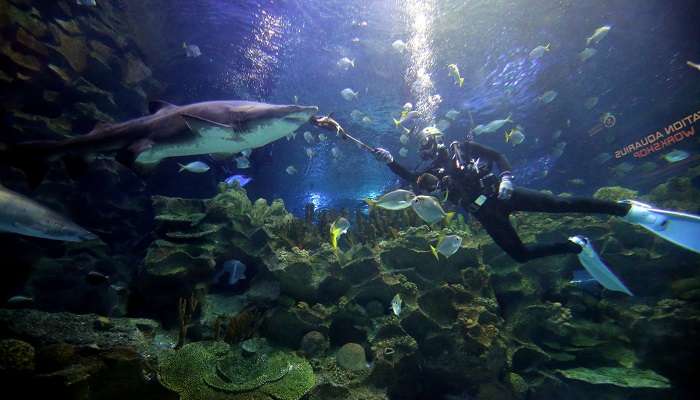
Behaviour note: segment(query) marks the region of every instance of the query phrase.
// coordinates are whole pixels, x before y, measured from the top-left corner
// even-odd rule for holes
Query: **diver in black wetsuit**
[[[509,215],[516,211],[526,211],[560,213],[578,212],[585,213],[597,213],[621,216],[626,216],[631,208],[631,204],[580,197],[560,197],[525,188],[513,187],[512,180],[511,167],[505,156],[495,150],[472,141],[454,142],[447,148],[442,142],[440,136],[431,136],[424,139],[420,149],[420,155],[423,160],[433,160],[431,166],[421,173],[411,172],[396,162],[388,150],[381,148],[374,149],[375,156],[378,160],[386,162],[389,168],[400,177],[418,186],[420,190],[433,194],[446,193],[448,201],[460,205],[477,219],[496,243],[511,257],[518,262],[525,262],[536,258],[565,253],[580,253],[583,249],[583,245],[571,240],[548,244],[524,245],[509,221]],[[495,175],[492,171],[494,163],[498,166],[499,176]]]
[[[575,212],[598,213],[620,216],[627,222],[639,225],[658,236],[688,250],[700,253],[700,216],[659,209],[633,200],[615,202],[579,197],[559,197],[523,188],[513,188],[511,168],[506,158],[496,151],[471,141],[462,143],[454,142],[447,149],[443,144],[441,135],[426,134],[421,145],[421,158],[432,161],[431,166],[421,174],[413,173],[396,163],[388,149],[374,148],[348,134],[331,116],[311,118],[310,122],[322,128],[333,130],[344,139],[349,139],[362,148],[372,151],[377,159],[386,162],[393,172],[431,194],[439,195],[444,192],[444,198],[462,206],[478,219],[496,243],[517,262],[524,262],[537,258],[556,254],[575,253],[586,270],[605,288],[631,295],[630,291],[608,268],[595,251],[590,240],[580,235],[569,237],[568,241],[549,244],[524,245],[511,225],[508,216],[515,211],[527,211],[561,213]],[[494,162],[499,167],[499,176],[491,172]]]

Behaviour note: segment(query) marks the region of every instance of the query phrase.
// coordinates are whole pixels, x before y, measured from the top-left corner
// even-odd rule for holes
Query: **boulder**
[[[336,363],[343,368],[353,371],[363,370],[368,368],[365,351],[361,345],[356,343],[347,343],[338,350],[336,354]]]

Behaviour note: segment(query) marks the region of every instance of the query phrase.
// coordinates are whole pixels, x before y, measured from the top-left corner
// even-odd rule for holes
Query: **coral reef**
[[[214,399],[247,400],[254,399],[298,400],[308,392],[315,384],[315,376],[311,367],[305,360],[287,352],[275,351],[268,353],[258,353],[248,357],[244,356],[239,349],[233,348],[222,342],[199,342],[186,345],[180,350],[167,352],[161,355],[158,376],[163,385],[179,394],[181,400]]]
[[[695,375],[692,367],[679,369],[677,364],[692,365],[700,350],[689,334],[700,330],[700,283],[695,269],[700,259],[614,217],[536,214],[514,214],[513,222],[525,242],[563,240],[574,233],[588,236],[614,271],[638,295],[633,298],[571,281],[572,272],[581,267],[574,255],[547,258],[519,264],[509,259],[473,222],[460,217],[446,225],[429,229],[408,213],[372,210],[368,217],[307,209],[306,221],[292,217],[280,201],[250,200],[242,187],[222,187],[212,199],[187,199],[153,196],[154,238],[145,252],[130,301],[132,309],[157,318],[172,331],[163,331],[153,321],[66,314],[40,314],[29,310],[0,311],[0,339],[21,340],[36,351],[34,373],[64,389],[72,381],[85,390],[115,368],[130,379],[143,379],[131,389],[109,387],[117,393],[150,392],[166,389],[182,399],[401,399],[442,398],[449,396],[480,399],[627,398],[689,397]],[[83,262],[87,269],[107,269],[102,263],[109,255],[102,245],[70,247],[61,257],[40,256],[31,287],[38,288],[57,278],[47,272]],[[247,278],[231,287],[215,283],[212,279],[227,260],[243,261]],[[335,252],[328,243],[328,226],[341,215],[355,222]],[[430,250],[443,235],[458,234],[464,240],[454,256],[435,258]],[[637,196],[630,189],[614,187],[599,189],[595,197],[613,200]],[[641,199],[663,205],[676,204],[663,184]],[[684,179],[667,182],[692,197],[692,189]],[[85,352],[95,344],[98,357],[88,358]],[[402,301],[399,310],[390,306],[397,294]],[[145,380],[141,370],[158,379]],[[129,262],[116,258],[111,265]]]
[[[251,282],[279,282],[279,296],[274,303],[260,302],[244,293],[235,297],[239,311],[256,304],[264,308],[252,319],[221,316],[212,338],[225,338],[233,344],[257,333],[278,344],[299,349],[310,358],[319,383],[310,396],[341,396],[382,389],[389,398],[417,398],[430,392],[453,393],[468,390],[479,398],[542,398],[554,392],[579,389],[581,383],[562,380],[560,372],[578,368],[618,368],[635,375],[651,356],[642,350],[656,344],[633,342],[635,325],[649,320],[651,311],[634,313],[621,307],[622,296],[604,291],[590,292],[567,282],[578,263],[573,256],[538,260],[519,265],[507,258],[487,237],[459,218],[438,232],[414,225],[398,213],[386,217],[385,230],[368,229],[361,217],[340,244],[340,252],[333,252],[327,244],[327,227],[339,214],[323,214],[315,224],[297,221],[287,213],[281,203],[250,202],[242,188],[229,188],[210,200],[154,198],[160,240],[153,243],[151,251],[166,251],[172,258],[146,258],[146,269],[173,271],[186,287],[208,287],[216,266],[231,258],[241,259],[256,269]],[[689,271],[696,258],[671,255],[672,248],[636,227],[608,217],[530,214],[514,216],[514,223],[525,241],[561,240],[574,233],[591,237],[603,256],[615,266],[616,273],[641,295],[682,293],[690,300],[697,288]],[[444,234],[457,234],[465,238],[461,248],[450,258],[435,260],[429,249]],[[638,270],[652,270],[659,256],[676,257],[667,279],[657,277],[652,286]],[[596,196],[613,199],[630,197],[635,193],[623,188],[602,188]],[[388,305],[397,293],[403,298],[403,308],[398,316],[392,314]],[[226,325],[245,334],[224,334]],[[354,363],[345,363],[345,354],[358,355]],[[368,220],[383,218],[383,212],[373,212]],[[206,296],[207,301],[229,301],[222,297]],[[245,326],[259,326],[249,331],[239,327],[241,320]],[[415,380],[416,371],[431,379]],[[167,285],[153,278],[154,288]],[[359,244],[358,236],[367,234],[368,239]],[[190,254],[185,260],[174,254]],[[315,245],[301,245],[306,240]]]
[[[35,348],[30,344],[21,340],[11,339],[0,340],[0,370],[15,374],[30,373],[34,371],[35,367]]]
[[[67,399],[84,399],[88,398],[115,399],[121,396],[131,396],[135,398],[168,398],[168,392],[156,382],[149,362],[158,349],[154,341],[160,326],[153,320],[120,318],[110,319],[108,325],[100,324],[101,317],[93,314],[47,313],[34,310],[10,310],[0,309],[0,337],[6,338],[0,341],[0,381],[11,383],[8,387],[20,390],[30,398],[50,396]]]

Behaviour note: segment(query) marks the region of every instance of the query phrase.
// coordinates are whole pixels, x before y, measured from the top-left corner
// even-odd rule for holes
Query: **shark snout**
[[[288,108],[289,114],[285,115],[285,119],[297,120],[302,123],[307,122],[311,116],[315,115],[319,110],[319,108],[315,106],[307,106],[290,105]]]
[[[316,106],[305,106],[293,105],[289,107],[295,111],[302,112],[307,112],[314,113],[318,112],[319,108]]]

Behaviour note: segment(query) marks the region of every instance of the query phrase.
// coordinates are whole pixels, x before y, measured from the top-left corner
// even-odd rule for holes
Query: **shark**
[[[99,239],[96,235],[83,228],[61,215],[27,197],[12,191],[0,185],[0,232],[6,232],[47,239],[74,242]]]
[[[231,100],[201,102],[180,106],[162,101],[149,102],[149,115],[114,124],[100,123],[87,134],[63,140],[45,140],[19,143],[14,145],[0,147],[0,157],[24,170],[30,181],[41,181],[45,169],[42,162],[63,158],[76,160],[89,155],[114,152],[117,160],[128,166],[154,166],[165,158],[209,154],[234,154],[244,150],[258,148],[284,137],[296,130],[318,112],[318,106],[280,105],[249,101]]]

